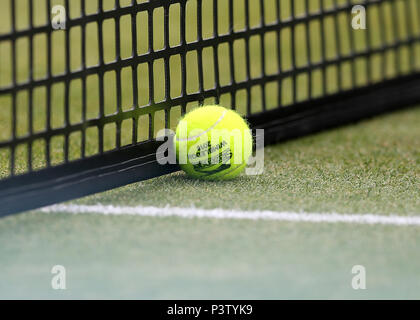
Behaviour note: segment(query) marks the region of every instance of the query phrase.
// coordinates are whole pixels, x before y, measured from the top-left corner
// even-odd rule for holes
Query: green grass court
[[[417,3],[413,0],[409,0],[411,11],[409,29],[403,1],[368,7],[368,29],[355,32],[351,27],[351,15],[345,11],[291,27],[282,28],[278,36],[275,30],[268,32],[262,37],[255,35],[249,38],[248,48],[251,61],[248,75],[246,68],[246,43],[243,38],[232,41],[233,61],[229,60],[229,42],[224,42],[217,46],[219,65],[214,64],[215,49],[210,45],[202,50],[203,80],[204,90],[212,89],[216,80],[224,87],[234,81],[238,83],[277,73],[279,69],[286,73],[296,68],[305,68],[308,62],[313,65],[320,64],[324,56],[329,60],[373,50],[373,55],[359,57],[326,67],[321,67],[276,81],[268,82],[263,86],[253,86],[250,91],[251,113],[261,112],[264,96],[267,110],[278,107],[278,100],[284,106],[344,90],[364,86],[420,69],[420,46],[416,43],[395,49],[389,47],[383,54],[378,51],[382,46],[389,46],[398,39],[404,41],[410,36],[420,36]],[[153,64],[141,63],[133,69],[129,66],[105,72],[102,81],[96,73],[85,77],[86,105],[82,103],[83,82],[79,77],[70,82],[68,103],[71,107],[69,113],[65,112],[66,98],[65,81],[57,82],[52,85],[50,118],[48,123],[48,99],[46,86],[39,86],[30,94],[27,89],[18,90],[16,97],[16,138],[21,139],[30,134],[40,134],[48,128],[55,131],[66,126],[71,132],[68,137],[68,161],[82,158],[81,146],[84,139],[86,147],[85,156],[92,156],[100,153],[99,128],[89,123],[81,128],[74,128],[83,121],[91,121],[103,115],[113,120],[103,127],[103,151],[111,151],[117,147],[139,142],[155,137],[158,131],[165,127],[165,116],[171,129],[175,128],[181,116],[181,106],[155,105],[165,100],[164,59],[156,59]],[[103,32],[104,62],[111,65],[116,58],[129,59],[133,51],[138,55],[146,55],[150,51],[164,50],[164,9],[158,7],[150,16],[143,10],[136,15],[137,31],[135,36],[131,29],[132,19],[128,14],[120,17],[120,51],[118,56],[116,43],[117,33],[114,19],[105,19],[102,24]],[[87,23],[85,31],[86,54],[82,55],[82,28],[78,26],[69,29],[70,61],[65,60],[66,35],[64,31],[53,32],[51,36],[51,75],[58,76],[65,73],[67,63],[70,72],[78,72],[83,60],[87,68],[95,67],[100,60],[97,23]],[[48,71],[47,33],[41,33],[32,39],[33,61],[25,54],[17,54],[16,82],[19,86],[29,80],[31,66],[34,80],[44,79]],[[250,1],[248,28],[256,28],[262,23],[269,25],[276,22],[276,0],[264,0],[264,11],[258,1]],[[0,87],[9,87],[13,84],[12,41],[1,41],[0,46]],[[13,138],[13,115],[12,94],[0,95],[2,114],[0,121],[0,143]],[[198,52],[190,49],[185,56],[186,72],[186,94],[198,93]],[[170,98],[175,99],[182,94],[181,75],[181,55],[174,55],[169,58],[170,77]],[[169,8],[169,47],[180,46],[181,6],[176,4]],[[190,0],[186,6],[186,27],[185,40],[189,45],[197,40],[197,0]],[[60,133],[50,139],[49,157],[52,165],[63,164],[66,137]],[[306,9],[304,0],[294,0],[293,9],[289,0],[280,0],[280,19],[287,24],[293,11],[296,17],[301,17]],[[46,168],[46,142],[41,135],[32,145],[32,165],[35,170]],[[16,0],[16,30],[23,30],[29,27],[29,8],[24,0]],[[221,37],[229,32],[228,1],[218,1],[218,29]],[[22,143],[16,149],[16,175],[28,172],[28,143]],[[244,0],[235,0],[233,30],[238,33],[246,27]],[[311,15],[321,8],[326,11],[347,4],[344,0],[315,1],[308,2]],[[8,177],[10,169],[10,149],[0,149],[0,178]],[[45,0],[34,6],[33,24],[38,27],[47,21]],[[8,0],[0,14],[0,34],[10,32],[10,5]],[[202,16],[202,39],[210,39],[214,31],[213,14]],[[235,92],[236,110],[244,116],[247,112],[247,92],[243,89]],[[16,52],[27,52],[31,44],[29,37],[20,37],[16,42]],[[71,1],[69,16],[76,19],[80,15],[81,1]],[[219,102],[228,108],[232,103],[233,95],[223,93]],[[86,13],[94,14],[98,1],[86,1]],[[112,10],[115,0],[103,0],[103,10]],[[212,1],[203,1],[203,11],[213,12]],[[121,100],[117,99],[117,73],[121,80]],[[189,102],[186,107],[187,112],[198,106],[200,102]],[[99,93],[101,80],[104,87],[103,105]],[[232,80],[230,75],[230,64],[234,64],[235,72]],[[137,74],[137,92],[133,83],[133,73]],[[147,36],[149,28],[153,28],[153,41]],[[201,102],[205,104],[215,103],[212,97]],[[122,7],[130,5],[130,0],[120,1]],[[137,138],[132,133],[137,121],[138,127]],[[136,36],[137,48],[133,48],[131,39]],[[214,77],[215,67],[219,69],[219,80]],[[277,58],[277,44],[281,49],[281,58]],[[293,96],[294,83],[296,83],[296,101]],[[65,3],[51,0],[52,5]],[[119,142],[117,138],[117,130],[121,132]],[[385,21],[382,29],[380,17]],[[152,83],[148,79],[153,72]],[[327,35],[322,42],[321,34]],[[265,66],[261,63],[264,54]],[[310,39],[307,47],[306,36]],[[153,84],[152,97],[150,89]]]
[[[419,298],[420,266],[418,226],[370,225],[263,221],[167,218],[60,213],[42,213],[37,211],[0,219],[0,284],[0,297],[55,298],[314,298]],[[394,214],[402,216],[420,216],[420,148],[419,133],[420,109],[416,108],[365,121],[358,124],[269,147],[265,151],[265,174],[258,177],[245,177],[229,182],[202,182],[191,180],[179,173],[150,180],[72,202],[74,204],[128,206],[162,206],[259,210],[320,212]],[[50,267],[56,264],[66,265],[68,289],[62,293],[50,289]],[[351,268],[357,264],[365,265],[367,272],[367,290],[354,291],[351,287]]]
[[[420,299],[420,239],[419,226],[343,223],[168,217],[149,217],[124,214],[123,208],[120,215],[61,212],[46,213],[38,210],[0,219],[0,298],[54,298],[243,299],[318,298],[383,299]],[[70,202],[63,205],[110,205],[120,207],[186,208],[304,213],[371,214],[383,216],[420,217],[420,107],[415,107],[336,129],[275,145],[266,148],[264,174],[256,177],[244,176],[232,181],[205,182],[189,179],[182,172],[164,176]],[[352,38],[356,54],[370,48],[376,49],[412,35],[419,36],[419,10],[409,11],[412,30],[407,29],[406,17],[400,0],[395,5],[371,6],[368,12],[368,31],[352,31],[347,12],[312,21],[307,28],[304,24],[296,24],[294,49],[291,27],[283,28],[279,39],[274,31],[263,37],[250,37],[249,47],[252,64],[249,75],[251,79],[276,73],[279,68],[287,73],[294,67],[301,68],[309,61],[314,65],[322,61],[322,46],[327,60],[350,54]],[[149,73],[153,70],[154,103],[165,99],[164,60],[159,58],[151,67],[144,63],[133,69],[129,67],[121,69],[121,101],[117,101],[116,72],[111,70],[104,75],[105,94],[103,106],[99,102],[98,75],[86,77],[87,102],[85,110],[82,104],[82,82],[79,78],[72,82],[69,93],[70,113],[65,115],[65,87],[63,82],[54,84],[51,100],[51,130],[74,126],[85,119],[91,120],[103,115],[124,119],[121,123],[121,141],[116,141],[116,127],[114,123],[104,127],[104,152],[152,138],[165,124],[165,108],[170,115],[169,126],[174,129],[181,115],[181,106],[155,108],[150,101]],[[352,88],[351,71],[355,73],[354,86],[359,87],[420,69],[420,47],[417,43],[377,53],[298,75],[296,79],[296,101],[293,101],[293,77],[251,88],[251,113],[261,112],[263,94],[269,109],[276,108],[280,93],[282,107],[292,107],[293,103]],[[48,127],[46,87],[39,87],[32,92],[32,120],[28,117],[30,105],[28,89],[17,92],[16,138],[43,131]],[[149,26],[146,13],[138,13],[137,49],[131,46],[131,19],[121,16],[121,58],[129,58],[133,49],[140,56],[148,53],[147,27],[154,26],[153,50],[162,50],[164,46],[163,27],[164,11],[157,9]],[[17,82],[22,85],[28,78],[31,64],[34,79],[41,79],[47,72],[46,35],[41,35],[33,40],[33,64],[25,54],[17,56]],[[72,132],[69,137],[69,161],[81,158],[82,136],[86,138],[86,156],[99,153],[97,127],[89,126]],[[11,94],[0,96],[0,143],[12,139],[12,98]],[[11,41],[2,41],[0,45],[0,89],[12,85]],[[52,75],[64,73],[65,33],[57,32],[52,35]],[[115,21],[104,21],[104,61],[110,64],[116,58]],[[86,66],[92,67],[98,64],[97,25],[86,26]],[[241,39],[234,42],[235,82],[246,81],[245,42]],[[81,66],[81,27],[76,27],[70,33],[71,48],[69,66],[72,72]],[[198,91],[197,52],[191,51],[187,55],[186,93]],[[170,96],[175,98],[181,95],[181,59],[179,55],[169,60],[171,73]],[[203,49],[204,89],[211,89],[214,83],[213,47]],[[67,269],[67,291],[51,290],[51,267],[62,264]],[[228,43],[218,46],[221,86],[230,84]],[[367,290],[353,290],[351,286],[353,265],[364,265],[367,271]],[[170,11],[170,46],[179,45],[180,9],[176,4]],[[191,0],[187,7],[187,44],[196,40],[196,1]],[[64,135],[51,138],[51,164],[56,165],[64,162]],[[33,169],[46,167],[45,141],[40,139],[32,144]],[[27,145],[21,144],[16,150],[16,174],[28,172]],[[245,1],[234,0],[235,12],[233,30],[238,31],[245,27]],[[28,27],[28,8],[24,0],[15,0],[18,13],[17,30]],[[10,150],[0,148],[0,179],[10,174]],[[219,1],[219,30],[222,35],[229,31],[226,1]],[[0,11],[0,35],[10,32],[9,0]],[[251,0],[249,25],[255,28],[260,22],[261,13],[260,1]],[[265,24],[275,22],[275,1],[265,0]],[[34,24],[39,25],[46,21],[46,9],[41,0],[35,10]],[[237,111],[246,115],[246,91],[235,92]],[[213,29],[213,16],[203,17],[203,39],[211,38]],[[287,22],[291,14],[290,1],[281,0],[281,20]],[[26,36],[16,42],[18,52],[27,52],[31,43]],[[305,11],[305,1],[296,0],[294,8],[297,17]],[[80,1],[72,0],[70,15],[73,19],[80,10]],[[233,97],[228,94],[221,96],[221,105],[230,106]],[[320,9],[320,1],[309,0],[309,12]],[[93,14],[98,1],[88,0],[86,10]],[[132,135],[133,120],[139,122],[137,142]],[[138,77],[136,102],[132,78],[134,71]],[[386,28],[379,32],[379,15],[382,11]],[[261,64],[261,41],[265,48],[266,67]],[[104,10],[112,9],[114,1],[104,0]],[[277,41],[282,48],[281,60],[276,60]],[[324,10],[331,9],[335,1],[325,0]],[[187,104],[187,111],[198,106],[198,101]],[[211,1],[203,1],[208,11],[212,12]],[[320,37],[321,31],[329,35],[323,44]],[[150,130],[149,115],[153,112],[153,130]],[[309,35],[311,40],[309,49],[304,40]],[[328,80],[323,88],[323,70]],[[313,85],[310,92],[307,85],[310,79]],[[215,99],[206,99],[203,103],[213,103]],[[336,26],[341,36],[334,37]],[[408,0],[413,7],[419,2]],[[50,1],[60,5],[64,1]],[[121,6],[130,4],[121,0]]]

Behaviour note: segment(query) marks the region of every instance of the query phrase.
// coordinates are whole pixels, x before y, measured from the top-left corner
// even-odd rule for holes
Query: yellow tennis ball
[[[247,122],[236,112],[217,105],[199,107],[185,115],[178,125],[174,139],[174,148],[176,151],[177,160],[183,170],[192,177],[207,180],[220,180],[231,179],[238,176],[245,168],[252,153],[252,136]]]

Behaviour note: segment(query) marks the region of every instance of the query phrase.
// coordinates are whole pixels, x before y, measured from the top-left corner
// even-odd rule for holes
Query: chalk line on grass
[[[56,213],[65,212],[75,214],[92,214],[115,215],[130,215],[152,217],[163,217],[198,218],[223,219],[252,220],[263,220],[293,222],[330,223],[364,224],[369,225],[419,226],[420,226],[420,216],[376,215],[378,214],[353,214],[289,212],[263,211],[247,211],[220,209],[182,208],[176,207],[152,207],[134,206],[136,207],[104,205],[99,204],[95,205],[53,205],[39,210],[46,213]]]

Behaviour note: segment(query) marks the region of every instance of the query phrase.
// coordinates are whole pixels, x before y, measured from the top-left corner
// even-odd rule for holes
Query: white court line
[[[39,209],[43,212],[50,213],[66,212],[76,214],[92,214],[115,215],[129,215],[153,217],[168,217],[193,218],[231,219],[246,220],[265,220],[295,222],[330,223],[342,223],[355,224],[378,225],[411,226],[420,226],[420,216],[377,215],[375,214],[349,214],[327,213],[309,213],[262,211],[248,211],[217,209],[184,208],[174,207],[145,207],[141,206],[131,207],[104,205],[96,204],[98,205],[56,205]]]

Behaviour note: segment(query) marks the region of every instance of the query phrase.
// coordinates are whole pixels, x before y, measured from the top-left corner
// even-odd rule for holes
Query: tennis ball
[[[231,179],[238,176],[245,168],[252,153],[252,136],[248,125],[244,119],[236,112],[217,105],[200,107],[186,114],[177,127],[174,139],[174,148],[176,151],[177,162],[179,163],[182,170],[192,177],[207,180],[222,180]]]

